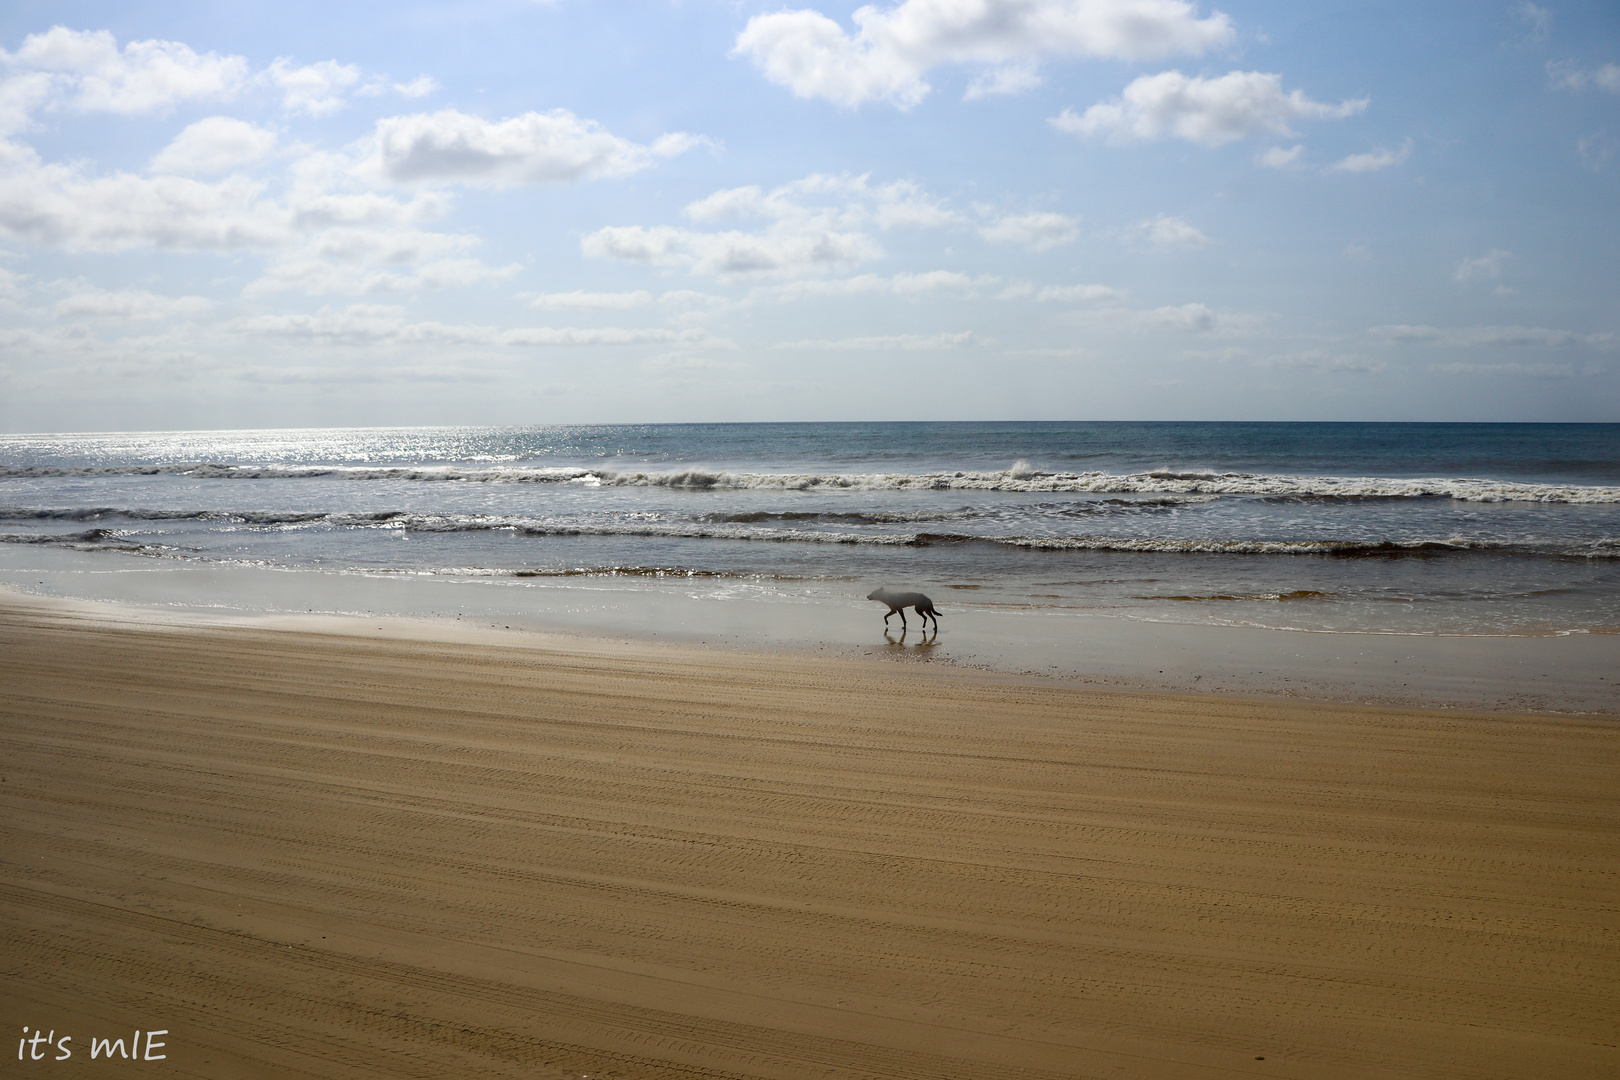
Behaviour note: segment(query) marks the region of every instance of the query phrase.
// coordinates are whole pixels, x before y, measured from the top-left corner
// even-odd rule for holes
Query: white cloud
[[[1253,329],[1259,320],[1256,315],[1226,311],[1217,311],[1202,303],[1194,303],[1137,310],[1129,313],[1132,321],[1138,328],[1171,330],[1179,332],[1204,334],[1245,332]]]
[[[960,272],[937,270],[918,273],[898,273],[891,276],[864,274],[846,278],[792,281],[764,288],[755,294],[758,298],[779,302],[792,302],[812,297],[872,294],[887,294],[899,296],[915,296],[947,290],[957,290],[967,293],[999,283],[999,279],[992,276],[971,277]]]
[[[669,342],[701,342],[711,340],[705,331],[658,328],[618,328],[529,327],[505,330],[486,325],[407,321],[403,307],[355,304],[341,309],[323,308],[314,314],[267,315],[238,318],[225,325],[228,330],[243,337],[318,342],[329,345],[360,346],[508,346],[513,347],[578,346],[611,346]]]
[[[87,318],[117,320],[159,320],[177,317],[193,317],[208,311],[213,304],[208,299],[198,296],[167,297],[140,290],[90,290],[65,297],[55,305],[55,313],[58,318],[71,319]]]
[[[1546,363],[1528,364],[1512,362],[1489,364],[1477,364],[1461,362],[1430,365],[1430,371],[1453,375],[1482,375],[1536,378],[1566,378],[1602,376],[1608,372],[1602,365],[1588,364],[1579,367],[1569,363],[1555,364]]]
[[[1513,254],[1507,250],[1494,249],[1485,255],[1474,258],[1466,258],[1460,261],[1454,271],[1454,279],[1461,284],[1478,280],[1495,280],[1501,277],[1507,261],[1513,258]]]
[[[163,110],[181,102],[229,100],[237,95],[248,80],[249,72],[245,58],[196,52],[183,43],[157,40],[130,41],[120,50],[110,31],[75,31],[58,25],[46,33],[30,35],[13,54],[0,50],[0,62],[17,71],[58,75],[69,92],[68,105],[81,111],[137,114]]]
[[[1018,94],[1042,85],[1044,81],[1033,63],[1016,63],[993,68],[978,74],[970,83],[964,94],[964,100],[978,100],[986,97]]]
[[[428,231],[401,225],[388,219],[398,217],[404,206],[386,203],[374,209],[364,202],[351,209],[380,211],[369,221],[360,213],[361,224],[328,226],[309,233],[298,246],[283,253],[267,266],[263,275],[244,290],[247,295],[292,291],[313,295],[362,295],[464,286],[511,277],[522,269],[522,265],[491,266],[466,254],[480,242],[476,236]]]
[[[1068,286],[1048,286],[1041,289],[1034,299],[1040,302],[1054,302],[1066,304],[1089,303],[1105,300],[1118,300],[1122,297],[1118,291],[1108,286],[1097,284],[1079,284]]]
[[[346,106],[343,93],[360,82],[361,72],[357,66],[340,64],[331,60],[295,68],[288,58],[276,58],[265,71],[264,78],[283,92],[283,106],[289,111],[303,112],[314,117],[326,116]]]
[[[979,229],[979,233],[984,239],[997,243],[1015,243],[1024,245],[1035,251],[1043,251],[1074,242],[1079,237],[1078,218],[1054,212],[1034,212],[1021,215],[1009,215]]]
[[[680,376],[727,373],[743,370],[749,366],[746,362],[738,360],[726,360],[705,356],[694,356],[684,352],[672,352],[648,358],[640,363],[641,370],[654,374]]]
[[[405,83],[392,83],[392,89],[401,96],[408,98],[419,98],[428,96],[437,91],[441,88],[437,81],[425,74],[415,79]]]
[[[1399,150],[1380,148],[1370,152],[1350,155],[1328,167],[1328,171],[1337,171],[1359,173],[1376,171],[1404,162],[1408,157],[1412,148],[1412,140],[1407,138]]]
[[[684,215],[701,224],[756,220],[767,222],[761,229],[708,232],[674,226],[613,226],[597,230],[582,239],[582,250],[590,257],[615,259],[730,279],[789,277],[848,268],[884,253],[868,232],[870,228],[941,227],[965,220],[908,180],[873,186],[868,176],[814,174],[767,191],[757,186],[724,189],[687,205]]]
[[[200,120],[188,126],[162,151],[152,159],[150,168],[153,173],[216,174],[259,160],[274,148],[277,138],[275,134],[244,121],[222,116],[215,116]]]
[[[1128,85],[1118,99],[1093,105],[1081,116],[1068,109],[1050,122],[1060,130],[1080,136],[1101,136],[1115,142],[1150,140],[1171,136],[1214,147],[1257,134],[1293,135],[1292,122],[1342,118],[1364,111],[1370,99],[1349,100],[1333,105],[1309,100],[1302,91],[1282,92],[1280,74],[1234,71],[1216,78],[1189,77],[1175,70],[1138,78]]]
[[[13,73],[0,80],[0,134],[22,130],[29,113],[48,102],[81,112],[109,112],[130,115],[165,111],[181,103],[230,101],[255,86],[278,89],[285,109],[321,118],[346,106],[346,93],[375,94],[390,89],[407,98],[423,97],[439,88],[437,82],[425,75],[409,82],[391,84],[380,76],[365,82],[360,67],[331,60],[299,66],[288,58],[278,58],[255,75],[244,57],[198,52],[184,43],[158,40],[129,41],[121,49],[111,31],[76,31],[58,25],[46,33],[30,35],[14,53],[0,49],[0,62]]]
[[[1595,69],[1583,69],[1571,61],[1549,63],[1547,67],[1550,85],[1554,88],[1578,91],[1590,88],[1596,88],[1620,94],[1620,64],[1607,63]]]
[[[983,338],[970,330],[952,333],[887,335],[824,340],[807,340],[777,343],[776,349],[811,349],[841,351],[864,350],[888,350],[917,351],[956,348],[990,343],[990,339]]]
[[[1096,355],[1093,350],[1076,346],[1066,346],[1007,350],[999,354],[1006,359],[1050,360],[1048,361],[1090,359]]]
[[[104,177],[88,177],[72,166],[40,163],[30,151],[0,177],[0,234],[35,243],[57,245],[73,250],[114,251],[146,246],[184,250],[220,250],[263,249],[288,243],[293,237],[288,210],[263,197],[264,186],[235,175],[213,184],[177,176],[142,177],[122,172]]]
[[[1549,36],[1551,16],[1550,11],[1526,0],[1522,0],[1515,7],[1514,12],[1526,27],[1527,35],[1532,42],[1543,42]]]
[[[699,330],[673,330],[665,328],[528,328],[505,331],[497,336],[499,344],[519,346],[571,346],[624,345],[680,341],[713,343],[706,332]]]
[[[1277,169],[1287,169],[1295,166],[1300,163],[1304,150],[1303,144],[1298,144],[1288,149],[1277,146],[1271,147],[1256,157],[1257,164],[1265,167]]]
[[[850,266],[880,256],[882,251],[865,233],[832,231],[793,223],[780,223],[760,232],[733,231],[710,233],[670,226],[643,226],[605,227],[582,238],[582,250],[587,256],[686,270],[694,274],[739,278],[785,275]]]
[[[21,299],[24,292],[24,284],[32,275],[19,273],[0,267],[0,303],[14,303]]]
[[[757,185],[722,190],[689,204],[683,212],[689,219],[702,223],[717,223],[730,220],[767,219],[780,220],[818,218],[828,225],[850,228],[873,224],[883,228],[932,228],[961,223],[965,218],[941,204],[914,182],[902,180],[874,186],[869,181],[869,174],[814,174],[766,192]],[[815,198],[842,200],[839,205],[814,204]]]
[[[1150,245],[1161,248],[1179,247],[1192,248],[1204,246],[1211,242],[1209,237],[1181,218],[1159,214],[1155,218],[1142,222],[1137,229]]]
[[[1578,334],[1572,331],[1515,325],[1444,328],[1426,325],[1386,325],[1370,328],[1368,333],[1374,337],[1388,342],[1433,344],[1447,347],[1466,348],[1503,346],[1530,347],[1559,347],[1580,345],[1603,348],[1615,345],[1615,335],[1611,333]]]
[[[0,139],[30,127],[32,112],[49,98],[54,88],[54,79],[50,74],[37,72],[8,76],[0,80]]]
[[[375,150],[366,168],[379,179],[390,183],[431,185],[457,183],[498,189],[523,185],[567,183],[583,179],[624,175],[647,167],[655,157],[682,153],[699,140],[684,134],[666,135],[648,148],[606,132],[593,121],[582,119],[562,108],[545,113],[531,112],[495,123],[451,109],[435,112],[387,118],[377,122],[374,140]]]
[[[1295,370],[1312,370],[1325,373],[1351,373],[1358,374],[1382,372],[1388,368],[1387,362],[1349,354],[1331,354],[1322,350],[1306,350],[1301,352],[1272,356],[1253,361],[1255,367]]]
[[[646,306],[654,300],[652,294],[646,291],[616,292],[591,292],[576,290],[571,292],[542,294],[529,298],[529,306],[542,309],[555,310],[623,310]]]
[[[1577,141],[1577,151],[1584,164],[1595,172],[1602,172],[1610,162],[1620,155],[1620,141],[1604,132],[1598,132]]]
[[[1180,0],[905,0],[885,11],[869,4],[853,13],[857,30],[852,37],[838,23],[814,10],[796,10],[753,16],[738,37],[733,54],[748,56],[768,79],[802,97],[821,97],[849,107],[871,100],[887,100],[901,108],[914,107],[931,89],[922,76],[941,64],[968,64],[994,69],[975,82],[978,93],[1015,92],[1034,84],[1035,66],[1043,57],[1099,57],[1140,61],[1178,54],[1198,55],[1231,42],[1235,34],[1228,16],[1219,13],[1200,19],[1194,5]]]
[[[277,385],[334,385],[424,383],[454,383],[458,384],[500,381],[507,376],[502,372],[490,370],[481,356],[476,362],[444,365],[378,365],[369,363],[358,367],[317,366],[311,365],[243,368],[235,376],[247,383]]]
[[[268,266],[262,276],[244,288],[244,294],[251,296],[280,292],[298,292],[308,295],[372,295],[382,293],[413,293],[425,290],[468,286],[487,281],[507,279],[522,270],[520,263],[497,267],[472,258],[430,260],[407,268],[394,268],[363,263],[349,263],[316,257],[295,257],[276,261]]]

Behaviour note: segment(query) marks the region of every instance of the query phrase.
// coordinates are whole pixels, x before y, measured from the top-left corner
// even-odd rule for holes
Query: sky
[[[904,0],[882,3],[528,0],[367,3],[12,0],[0,13],[0,429],[15,432],[381,425],[973,419],[1620,421],[1620,7],[1607,0],[1389,3],[1144,0]]]

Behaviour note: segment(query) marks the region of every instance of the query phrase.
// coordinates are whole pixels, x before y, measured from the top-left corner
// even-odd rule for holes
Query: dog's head
[[[884,599],[884,595],[887,590],[881,587],[866,595],[868,600],[880,601]]]

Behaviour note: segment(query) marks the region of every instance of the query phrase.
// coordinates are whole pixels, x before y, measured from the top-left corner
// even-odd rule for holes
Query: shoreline
[[[0,603],[0,864],[0,951],[17,976],[0,988],[0,1013],[74,1037],[81,1054],[53,1072],[89,1075],[88,1037],[161,1028],[174,1076],[429,1076],[916,1080],[1281,1077],[1309,1080],[1600,1075],[1620,1066],[1610,1015],[1620,980],[1619,896],[1620,728],[1605,718],[1452,711],[1085,687],[1059,680],[851,657],[558,636],[392,621],[128,621],[122,608]]]
[[[99,619],[181,626],[234,626],[335,633],[569,648],[569,641],[728,650],[746,657],[782,655],[915,663],[1009,678],[1033,678],[1098,689],[1223,695],[1405,707],[1620,717],[1620,633],[1489,637],[1315,631],[1146,621],[1104,614],[1051,616],[983,610],[947,619],[942,634],[884,632],[878,605],[771,604],[755,600],[704,602],[669,591],[601,592],[548,586],[537,604],[535,590],[506,594],[463,613],[424,614],[420,582],[346,578],[349,601],[375,603],[377,610],[288,612],[200,606],[198,592],[166,604],[153,603],[154,592],[133,600],[93,600],[27,592],[0,575],[0,612],[10,604],[95,613]]]

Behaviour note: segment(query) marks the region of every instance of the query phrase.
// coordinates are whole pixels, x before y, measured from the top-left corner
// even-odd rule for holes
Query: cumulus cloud
[[[86,176],[78,167],[41,163],[29,152],[0,178],[0,234],[33,243],[54,245],[74,250],[116,251],[145,246],[183,250],[220,251],[276,247],[294,239],[287,209],[264,197],[263,185],[235,175],[214,183],[176,176],[143,177],[123,172],[104,177]]]
[[[583,179],[624,175],[648,167],[656,157],[680,154],[698,143],[696,137],[679,133],[665,136],[646,147],[614,135],[564,109],[528,113],[495,123],[450,108],[436,112],[386,118],[377,122],[369,171],[383,182],[411,185],[462,184],[493,188],[574,182]]]
[[[1365,111],[1370,98],[1347,100],[1335,105],[1310,100],[1301,90],[1283,93],[1279,74],[1235,71],[1216,78],[1190,77],[1174,70],[1137,78],[1115,99],[1094,105],[1078,116],[1069,108],[1050,121],[1059,130],[1080,136],[1103,137],[1118,143],[1175,137],[1213,147],[1261,134],[1292,136],[1292,122],[1342,118]]]
[[[653,295],[646,290],[623,292],[591,292],[576,290],[572,292],[540,294],[529,298],[529,307],[552,310],[624,310],[646,306],[653,302]]]
[[[834,231],[793,223],[758,232],[731,231],[710,233],[670,226],[637,226],[605,227],[582,238],[582,250],[587,256],[687,270],[691,273],[733,278],[790,274],[844,267],[877,257],[882,250],[864,233]]]
[[[1054,302],[1066,304],[1087,303],[1109,300],[1120,300],[1122,294],[1110,287],[1098,284],[1079,284],[1068,286],[1044,286],[1034,298],[1039,302]]]
[[[757,186],[724,189],[687,205],[683,214],[701,225],[748,221],[765,223],[751,230],[705,231],[675,226],[609,226],[582,238],[585,255],[732,279],[787,277],[844,269],[880,256],[883,252],[868,229],[940,227],[965,220],[909,181],[873,185],[868,176],[815,174],[768,191]]]
[[[1511,252],[1500,249],[1494,249],[1484,255],[1474,258],[1466,258],[1460,261],[1454,271],[1454,279],[1461,284],[1479,280],[1497,280],[1502,276],[1506,263],[1514,256]]]
[[[1301,160],[1304,150],[1303,144],[1297,144],[1289,149],[1278,146],[1271,147],[1256,157],[1256,163],[1265,167],[1277,169],[1288,169],[1296,166]]]
[[[392,84],[392,89],[401,96],[408,98],[419,98],[428,96],[440,89],[438,82],[427,75],[423,75],[409,82]]]
[[[977,78],[968,96],[1014,92],[1036,84],[1035,65],[1045,57],[1095,57],[1143,61],[1176,54],[1198,55],[1230,42],[1235,35],[1229,18],[1220,12],[1199,19],[1195,5],[1179,0],[905,0],[885,11],[870,5],[855,11],[853,35],[818,11],[803,9],[753,16],[736,39],[734,54],[749,57],[766,78],[801,97],[826,99],[850,107],[872,100],[886,100],[903,109],[916,105],[931,89],[922,76],[942,64],[966,64],[988,69]]]
[[[1033,212],[1026,214],[1005,216],[978,229],[980,236],[994,243],[1012,243],[1021,244],[1035,251],[1043,251],[1074,242],[1079,237],[1078,218],[1055,212]]]
[[[14,303],[21,299],[25,290],[25,283],[31,275],[16,272],[0,267],[0,304]]]
[[[227,117],[212,117],[189,126],[152,161],[153,175],[91,175],[81,166],[43,163],[29,148],[0,142],[11,154],[0,154],[0,236],[77,251],[122,251],[145,247],[184,251],[267,252],[274,256],[261,277],[246,288],[249,294],[295,291],[313,295],[400,292],[468,285],[511,277],[520,265],[491,266],[468,255],[478,238],[420,228],[448,208],[447,196],[429,192],[401,198],[359,188],[346,160],[312,152],[294,161],[284,190],[272,192],[268,183],[235,173],[218,180],[175,174],[218,172],[258,158],[275,147],[273,134]]]
[[[1564,379],[1584,376],[1591,377],[1606,374],[1606,368],[1600,365],[1590,364],[1579,366],[1567,363],[1540,363],[1528,364],[1513,362],[1482,364],[1454,362],[1430,365],[1430,370],[1441,374],[1458,375],[1483,375],[1551,379]]]
[[[214,116],[196,122],[188,126],[162,151],[152,159],[150,170],[155,173],[192,174],[216,174],[260,160],[274,148],[277,138],[275,134],[244,121],[222,116]]]
[[[288,58],[276,58],[264,74],[265,80],[283,92],[283,105],[288,111],[303,112],[315,117],[327,116],[347,105],[344,94],[361,81],[361,71],[356,65],[345,65],[329,60],[295,68]]]
[[[1583,68],[1571,61],[1549,63],[1547,68],[1550,83],[1553,88],[1577,91],[1594,88],[1620,94],[1620,64],[1608,63],[1594,69]]]
[[[58,25],[45,33],[29,35],[15,52],[0,51],[0,62],[17,72],[49,73],[60,79],[67,92],[67,105],[80,111],[137,114],[163,110],[181,102],[229,100],[237,95],[249,80],[249,67],[244,57],[198,53],[183,43],[157,40],[130,41],[121,49],[110,31],[75,31]]]
[[[1598,132],[1577,141],[1577,152],[1584,165],[1596,172],[1602,172],[1610,162],[1620,155],[1620,141],[1604,132]]]
[[[167,297],[142,290],[88,290],[65,297],[56,304],[55,313],[58,318],[75,319],[83,318],[134,321],[152,321],[178,317],[185,318],[203,314],[211,308],[211,300],[198,296]]]
[[[54,87],[53,77],[45,73],[32,72],[0,78],[0,139],[28,128],[32,124],[32,112],[51,97]]]
[[[892,350],[917,351],[955,348],[991,343],[988,339],[969,331],[939,333],[930,335],[914,334],[887,335],[833,339],[806,340],[778,343],[776,347],[783,349],[811,349],[841,351],[866,350]]]
[[[358,66],[330,60],[300,66],[283,56],[255,74],[244,56],[199,53],[184,43],[154,39],[128,42],[121,48],[111,31],[77,31],[59,25],[46,32],[28,36],[14,53],[0,49],[0,65],[10,70],[0,81],[0,135],[24,129],[32,112],[45,105],[83,112],[108,112],[127,115],[161,112],[184,103],[231,101],[253,88],[277,90],[286,110],[321,118],[344,107],[349,93],[375,94],[391,88],[386,77],[374,76],[367,80]],[[439,87],[430,77],[422,76],[409,82],[390,84],[394,92],[409,98],[425,96]]]
[[[1409,156],[1412,146],[1412,140],[1408,138],[1398,150],[1392,150],[1381,148],[1365,153],[1350,155],[1328,167],[1328,171],[1338,171],[1356,173],[1373,172],[1404,162]]]
[[[1193,302],[1184,304],[1137,310],[1129,313],[1134,324],[1141,328],[1203,334],[1244,332],[1254,329],[1259,318],[1251,314],[1215,310],[1202,303]]]
[[[903,272],[888,276],[865,274],[845,278],[797,280],[767,287],[755,294],[757,298],[780,302],[795,301],[814,297],[883,294],[899,296],[918,296],[947,290],[968,293],[999,283],[999,279],[989,275],[976,277],[953,271],[937,270],[911,273]]]
[[[474,258],[437,259],[406,267],[380,266],[374,263],[349,263],[321,257],[294,257],[276,261],[267,267],[263,275],[244,289],[244,294],[251,296],[280,292],[297,292],[312,296],[333,295],[372,295],[384,293],[413,293],[425,290],[468,286],[488,281],[506,279],[521,271],[522,265],[492,266]]]
[[[349,346],[454,346],[459,345],[527,347],[561,346],[566,347],[627,345],[667,342],[703,342],[709,337],[705,331],[658,328],[621,328],[532,327],[503,330],[493,326],[408,320],[403,307],[355,304],[340,309],[324,308],[313,314],[264,315],[238,318],[225,325],[229,331],[244,337],[290,340]]]
[[[1181,218],[1160,214],[1154,218],[1143,222],[1137,228],[1138,233],[1152,246],[1160,248],[1170,248],[1174,247],[1193,248],[1204,246],[1211,242],[1208,236]]]
[[[1386,370],[1388,366],[1386,362],[1350,354],[1334,354],[1321,350],[1306,350],[1299,352],[1266,357],[1254,361],[1255,367],[1294,370],[1310,370],[1326,373],[1350,373],[1354,374],[1377,373]]]
[[[762,219],[791,220],[813,216],[842,227],[860,227],[872,223],[881,228],[929,228],[961,223],[965,219],[931,196],[913,181],[900,180],[878,185],[871,184],[869,174],[814,174],[767,191],[754,185],[718,191],[685,207],[683,214],[699,223],[716,223],[733,220]]]
[[[1018,94],[1041,85],[1044,81],[1033,63],[1016,63],[990,69],[975,76],[964,93],[964,100],[978,100],[986,97]]]
[[[1442,328],[1428,325],[1402,325],[1373,326],[1367,333],[1386,342],[1432,344],[1446,347],[1465,348],[1506,346],[1523,347],[1562,347],[1582,345],[1592,347],[1613,347],[1616,335],[1607,332],[1580,334],[1566,330],[1514,325]]]
[[[392,292],[400,293],[469,285],[508,278],[523,269],[518,263],[495,267],[467,255],[480,241],[471,235],[428,231],[383,220],[358,225],[338,225],[313,231],[296,247],[282,253],[266,267],[264,274],[244,290],[247,295],[292,291],[313,295],[368,295]]]
[[[1526,0],[1522,0],[1514,7],[1514,13],[1526,27],[1526,35],[1531,42],[1538,43],[1546,40],[1550,32],[1551,12],[1547,9]]]

